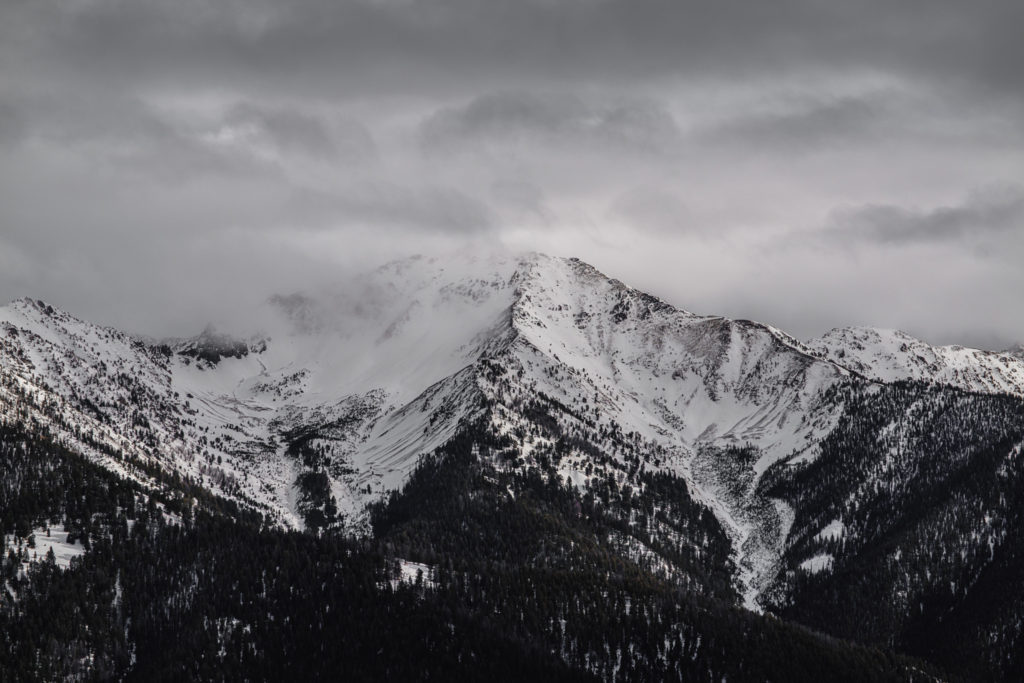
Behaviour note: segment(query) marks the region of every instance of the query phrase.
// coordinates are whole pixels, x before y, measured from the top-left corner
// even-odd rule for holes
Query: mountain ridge
[[[1024,504],[1024,393],[1016,386],[1016,357],[954,347],[930,347],[903,334],[845,328],[805,344],[769,324],[691,313],[622,283],[580,261],[539,255],[453,258],[394,261],[336,288],[271,298],[248,330],[206,330],[191,339],[145,340],[80,320],[43,302],[23,298],[0,310],[0,427],[3,453],[44,491],[48,482],[24,449],[45,457],[63,445],[121,481],[120,496],[172,526],[222,516],[250,520],[271,545],[279,538],[346,539],[340,548],[375,547],[401,568],[418,567],[425,574],[416,591],[444,590],[488,614],[522,615],[518,633],[531,643],[562,642],[561,660],[584,672],[617,666],[603,648],[610,617],[621,652],[636,652],[649,635],[664,644],[629,665],[649,674],[670,659],[677,671],[698,651],[708,671],[789,671],[758,638],[789,634],[814,651],[840,656],[849,650],[792,626],[791,621],[863,645],[922,657],[958,673],[982,666],[990,678],[1011,680],[1024,662],[1011,654],[1023,639],[1024,592],[1005,583],[1024,563]],[[73,492],[66,511],[19,521],[23,537],[42,522],[103,536]],[[716,633],[765,662],[736,661],[701,640]],[[566,625],[580,604],[599,638]],[[959,613],[965,636],[943,620]],[[127,523],[108,533],[126,544]],[[904,661],[872,666],[907,672]],[[557,609],[547,603],[548,589],[559,596]],[[529,602],[530,616],[508,605]],[[395,590],[402,579],[378,579]]]
[[[401,487],[419,460],[451,438],[461,426],[488,414],[496,434],[519,434],[532,428],[531,401],[544,395],[564,426],[597,443],[611,434],[632,434],[617,447],[623,453],[595,470],[626,481],[636,476],[628,459],[685,478],[697,499],[714,512],[734,542],[747,606],[754,607],[777,566],[788,531],[789,511],[753,495],[760,475],[776,462],[813,462],[818,442],[836,426],[843,407],[823,398],[845,381],[915,379],[927,368],[899,365],[882,378],[870,364],[874,356],[854,353],[864,333],[851,339],[851,351],[841,354],[834,334],[805,344],[769,324],[690,313],[611,278],[582,261],[533,253],[517,256],[406,259],[385,264],[342,289],[272,298],[265,307],[271,324],[243,340],[208,329],[196,338],[149,344],[114,330],[93,326],[41,302],[23,298],[0,311],[6,339],[1,347],[5,414],[26,410],[105,464],[104,449],[122,452],[261,510],[289,527],[338,522],[366,530],[366,505]],[[758,453],[741,488],[726,479],[716,452],[752,445]],[[570,452],[558,469],[559,476],[584,489],[599,477],[585,453]],[[985,375],[987,368],[951,377],[970,390],[1014,389],[1017,375],[1009,371],[996,383],[970,382]],[[516,436],[526,466],[555,443]],[[21,394],[11,389],[27,382],[35,388]],[[118,460],[113,468],[129,474],[130,468]]]
[[[888,382],[899,380],[931,381],[954,386],[970,391],[1024,395],[1024,358],[1010,350],[1001,352],[988,351],[956,345],[933,346],[899,330],[864,327],[843,327],[834,329],[807,344],[815,355],[840,362],[874,380]]]

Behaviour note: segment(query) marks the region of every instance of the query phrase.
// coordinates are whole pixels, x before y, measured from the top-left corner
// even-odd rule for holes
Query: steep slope
[[[584,498],[535,474],[509,476],[495,471],[474,455],[486,435],[465,430],[416,470],[406,488],[375,513],[375,537],[354,539],[333,533],[298,533],[264,525],[258,518],[229,506],[215,515],[190,511],[187,499],[146,491],[56,445],[44,435],[0,426],[0,538],[12,538],[10,552],[0,557],[0,679],[7,681],[162,680],[236,680],[653,681],[936,681],[923,664],[870,647],[854,645],[687,590],[616,553],[601,498]],[[672,516],[695,523],[689,534],[708,533],[707,556],[695,561],[713,567],[728,541],[701,520],[707,513],[663,479],[651,499],[669,503]],[[81,551],[66,567],[39,554],[51,526],[70,528]]]
[[[497,414],[506,434],[530,420],[539,396],[561,420],[559,431],[598,445],[612,458],[596,464],[592,453],[568,449],[559,463],[559,474],[583,487],[610,474],[635,485],[635,473],[643,468],[680,475],[690,484],[696,498],[713,510],[734,542],[743,586],[750,606],[770,571],[786,532],[786,510],[752,496],[757,474],[778,459],[797,456],[813,459],[815,444],[834,424],[839,407],[822,405],[820,394],[849,374],[843,367],[811,357],[798,342],[772,328],[755,323],[687,313],[608,278],[580,261],[540,258],[522,273],[519,297],[513,309],[514,342],[497,361],[515,377],[487,390],[488,397],[501,407]],[[739,464],[727,448],[749,445],[758,455]],[[542,438],[526,445],[527,454],[546,441]]]
[[[500,344],[511,296],[504,281],[485,265],[482,278],[445,277],[442,269],[415,260],[387,267],[319,301],[303,297],[277,298],[261,314],[260,333],[243,342],[209,331],[194,339],[149,345],[116,331],[85,323],[40,301],[20,300],[0,310],[4,338],[0,350],[0,405],[9,419],[36,419],[99,460],[144,480],[137,467],[120,463],[126,459],[176,474],[256,506],[288,524],[300,524],[297,483],[305,470],[323,470],[330,475],[330,494],[356,522],[363,514],[363,499],[397,487],[422,455],[447,440],[464,417],[478,408],[471,374],[464,370],[489,344]]]
[[[807,347],[817,355],[841,364],[867,377],[885,382],[900,380],[915,380],[945,384],[969,391],[989,393],[1006,393],[1024,397],[1024,357],[1011,351],[993,352],[957,346],[932,346],[901,331],[859,327],[835,328],[820,338],[807,342]]]
[[[768,495],[784,498],[795,512],[782,566],[764,600],[773,611],[835,635],[894,648],[928,658],[971,680],[1018,680],[1024,669],[1024,594],[1018,578],[1024,565],[1024,465],[1024,400],[1012,396],[971,393],[940,385],[901,383],[880,387],[842,386],[835,397],[847,406],[839,426],[823,440],[819,459],[807,464],[780,463],[769,470],[760,485]]]

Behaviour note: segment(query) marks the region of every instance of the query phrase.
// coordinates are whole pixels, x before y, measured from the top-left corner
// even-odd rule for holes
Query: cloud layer
[[[807,337],[846,322],[902,327],[933,340],[996,345],[1024,340],[1024,268],[1024,42],[1018,40],[1024,6],[1014,0],[836,3],[789,0],[773,3],[630,0],[470,0],[238,1],[11,0],[0,8],[0,298],[43,297],[87,317],[153,334],[182,334],[276,292],[311,287],[387,258],[472,244],[482,248],[530,248],[577,256],[688,309],[765,319]]]

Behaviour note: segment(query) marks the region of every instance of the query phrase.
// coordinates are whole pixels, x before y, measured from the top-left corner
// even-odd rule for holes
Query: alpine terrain
[[[91,324],[41,301],[22,298],[0,309],[0,530],[4,542],[0,600],[0,680],[357,680],[408,679],[790,681],[1024,680],[1024,354],[933,346],[897,331],[845,327],[804,343],[767,324],[691,313],[607,277],[582,261],[538,255],[460,255],[396,261],[333,288],[271,297],[242,329],[209,328],[194,338],[154,340]]]

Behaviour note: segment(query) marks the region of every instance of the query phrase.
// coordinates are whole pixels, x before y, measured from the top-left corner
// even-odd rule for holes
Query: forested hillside
[[[3,480],[0,523],[12,543],[3,564],[4,592],[0,605],[0,677],[4,680],[423,680],[825,680],[930,680],[924,665],[875,649],[851,645],[733,606],[724,557],[727,545],[706,511],[686,502],[685,486],[680,481],[652,480],[646,495],[624,497],[621,491],[583,497],[537,471],[506,477],[474,454],[486,434],[465,433],[422,464],[404,491],[375,508],[373,538],[283,531],[218,500],[197,503],[172,488],[145,492],[39,435],[6,426],[0,434]],[[622,551],[630,535],[620,516],[627,510],[649,510],[670,499],[682,502],[665,511],[697,546],[670,571],[650,560],[627,560]],[[72,530],[85,551],[64,569],[45,556],[23,566],[34,531],[61,524]],[[403,577],[410,558],[422,562],[429,574]]]
[[[972,680],[1020,680],[1024,675],[1024,543],[1021,526],[1024,519],[1024,401],[1014,397],[976,394],[917,383],[899,383],[878,387],[847,386],[836,390],[834,399],[848,405],[838,426],[822,443],[820,457],[808,464],[780,463],[767,472],[759,486],[764,494],[784,499],[796,512],[784,559],[786,567],[765,599],[778,614],[841,637],[887,646],[936,661]]]

